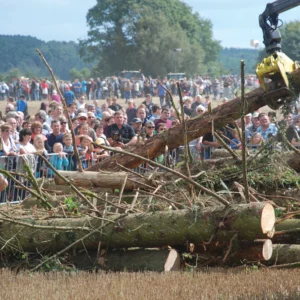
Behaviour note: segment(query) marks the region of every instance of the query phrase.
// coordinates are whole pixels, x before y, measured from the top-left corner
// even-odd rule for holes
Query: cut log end
[[[165,272],[174,271],[180,271],[181,267],[181,262],[179,253],[176,250],[172,249],[171,249],[167,258],[164,266],[164,270]]]
[[[270,203],[266,203],[262,210],[261,217],[261,225],[262,231],[264,234],[268,234],[268,233],[273,231],[274,229],[275,224],[276,220],[274,208]]]
[[[271,259],[273,252],[273,244],[271,240],[269,239],[268,239],[264,242],[262,252],[263,257],[266,261]]]

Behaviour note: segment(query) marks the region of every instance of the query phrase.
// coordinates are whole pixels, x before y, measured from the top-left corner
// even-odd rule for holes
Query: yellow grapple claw
[[[286,87],[291,88],[288,80],[287,73],[290,73],[299,68],[299,63],[291,60],[288,56],[281,52],[275,52],[267,57],[263,59],[261,63],[257,65],[256,72],[261,86],[267,91],[264,78],[268,78],[273,80],[281,78],[284,80]]]

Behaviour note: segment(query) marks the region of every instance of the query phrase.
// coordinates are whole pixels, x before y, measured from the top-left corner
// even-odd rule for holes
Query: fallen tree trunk
[[[274,209],[270,203],[250,203],[252,204],[233,205],[227,208],[209,208],[195,211],[181,210],[140,214],[131,214],[105,227],[100,231],[88,237],[81,243],[77,244],[77,248],[97,249],[99,242],[112,248],[146,247],[177,246],[182,246],[189,242],[197,244],[202,244],[212,240],[217,245],[227,245],[231,238],[238,233],[238,240],[251,242],[256,239],[265,237],[274,228],[275,220]],[[11,251],[19,248],[23,252],[50,250],[55,251],[62,249],[84,236],[93,229],[99,228],[103,223],[102,219],[89,217],[72,218],[50,219],[46,220],[22,219],[23,224],[27,222],[29,227],[17,223],[6,221],[1,217],[0,236],[0,245],[2,245],[2,251]],[[113,216],[108,219],[112,221],[117,218]],[[44,228],[51,225],[50,229]]]
[[[300,245],[280,244],[274,244],[273,247],[273,252],[272,256],[269,261],[270,264],[274,264],[278,265],[285,264],[289,264],[297,262],[300,262]]]
[[[108,252],[105,262],[101,265],[101,257],[100,260],[100,266],[107,270],[114,271],[131,271],[135,272],[148,271],[164,272],[175,271],[180,271],[181,267],[181,261],[179,253],[173,249],[147,249],[143,250],[130,250],[120,251],[120,250]]]
[[[236,98],[213,109],[211,113],[207,112],[200,116],[189,120],[185,122],[187,133],[187,141],[189,142],[211,131],[212,119],[216,129],[221,128],[227,124],[241,117],[241,98]],[[159,134],[148,140],[142,145],[137,145],[130,148],[130,152],[146,158],[152,159],[164,153],[167,145],[168,150],[172,150],[184,144],[184,125],[180,124],[172,128]],[[247,107],[245,114],[250,113],[268,104],[274,108],[279,106],[283,103],[282,99],[291,96],[290,90],[280,88],[284,86],[283,80],[279,82],[271,82],[267,84],[268,91],[259,88],[245,95],[245,100],[247,103]],[[112,158],[104,160],[86,170],[92,171],[105,170],[118,170],[121,168],[116,164],[120,164],[128,168],[133,168],[138,166],[144,161],[124,154],[115,154]],[[296,93],[300,91],[300,68],[290,75],[292,85]]]
[[[71,181],[74,186],[79,187],[94,187],[109,188],[114,189],[121,188],[126,178],[124,189],[127,190],[132,190],[141,187],[145,186],[145,184],[152,186],[157,186],[153,180],[147,180],[143,178],[124,172],[93,172],[85,171],[84,173],[80,172],[68,171],[59,171],[59,173],[67,179]],[[56,185],[66,185],[65,181],[59,177],[55,175],[54,180]]]
[[[204,163],[204,168],[207,169],[218,167],[224,167],[230,165],[236,164],[236,162],[232,157],[230,153],[225,149],[216,149],[212,154],[211,159],[209,160],[205,160]],[[281,154],[281,159],[287,163],[289,167],[293,169],[297,172],[300,172],[300,155],[299,155],[293,151],[282,151]],[[241,153],[241,150],[234,150],[237,154]]]
[[[289,219],[284,221],[279,224],[276,224],[275,227],[276,231],[273,238],[274,243],[289,244],[300,244],[300,219]]]

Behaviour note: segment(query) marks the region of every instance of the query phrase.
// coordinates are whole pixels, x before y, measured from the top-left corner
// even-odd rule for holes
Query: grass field
[[[17,275],[7,270],[1,270],[0,299],[48,299],[77,299],[140,300],[161,299],[165,300],[178,299],[261,299],[300,299],[300,270],[267,270],[229,271],[217,269],[213,270],[196,273],[187,272],[161,273],[100,273],[96,274],[84,273],[71,274],[59,273],[46,274],[38,273],[22,273]]]

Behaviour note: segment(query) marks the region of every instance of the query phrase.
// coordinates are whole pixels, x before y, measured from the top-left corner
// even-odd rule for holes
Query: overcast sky
[[[55,40],[60,41],[78,41],[79,38],[85,38],[88,29],[86,23],[86,14],[88,10],[96,4],[97,0],[0,0],[0,34],[13,35],[29,35],[45,41]],[[192,7],[193,11],[212,21],[214,38],[221,41],[222,47],[245,47],[250,48],[250,39],[256,39],[262,42],[262,33],[258,23],[258,15],[263,12],[267,3],[273,1],[261,0],[253,0],[249,1],[241,0],[184,0],[188,5]],[[300,6],[281,14],[280,18],[285,22],[300,20]]]

